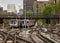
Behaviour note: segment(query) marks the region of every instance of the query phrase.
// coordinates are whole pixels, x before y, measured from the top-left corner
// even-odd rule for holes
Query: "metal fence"
[[[54,19],[58,19],[59,17],[59,15],[52,15],[54,14],[49,15],[45,15],[41,14],[42,15],[39,14],[37,15],[26,15],[27,20],[28,19],[42,19],[47,18]],[[24,15],[16,15],[18,16],[11,14],[13,15],[0,15],[0,18],[14,18],[23,19],[26,17]]]

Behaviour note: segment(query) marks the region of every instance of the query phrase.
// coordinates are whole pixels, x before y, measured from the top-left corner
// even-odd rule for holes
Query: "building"
[[[52,7],[57,4],[60,3],[60,0],[49,0],[49,3],[51,7]],[[55,14],[57,13],[53,12],[51,13]]]
[[[54,0],[49,0],[49,4],[52,5],[55,3]]]
[[[23,15],[23,9],[19,9],[19,11],[18,15]]]
[[[6,14],[7,14],[7,10],[4,10],[3,13]]]
[[[0,15],[3,11],[3,7],[0,7]]]
[[[8,12],[12,12],[17,13],[16,7],[15,4],[8,4],[7,6],[7,10]]]
[[[49,0],[49,3],[52,4],[59,3],[60,1],[60,0]]]
[[[58,4],[59,1],[60,3],[60,0],[56,0]]]
[[[33,5],[34,1],[37,1],[35,0],[23,0],[23,12],[25,15],[27,11],[33,11]]]
[[[3,7],[0,7],[0,12],[3,12]]]
[[[45,7],[48,3],[48,1],[34,1],[33,10],[35,15],[36,14],[40,14],[43,7]]]
[[[8,15],[18,15],[16,13],[12,12],[7,12]]]
[[[46,1],[35,1],[34,0],[33,9],[34,14],[41,14],[41,11],[44,6],[49,5],[50,5],[52,8],[54,4],[60,2],[60,0],[50,0]]]

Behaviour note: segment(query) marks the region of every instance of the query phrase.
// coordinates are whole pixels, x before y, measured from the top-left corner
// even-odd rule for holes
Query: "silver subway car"
[[[27,19],[25,20],[24,18],[23,20],[17,19],[11,19],[9,23],[10,26],[13,27],[21,27],[28,26],[29,20]]]

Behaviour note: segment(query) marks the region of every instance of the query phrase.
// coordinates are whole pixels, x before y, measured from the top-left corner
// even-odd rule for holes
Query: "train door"
[[[27,28],[29,21],[30,20],[24,20],[26,19],[22,20],[22,26],[25,27],[26,26]]]

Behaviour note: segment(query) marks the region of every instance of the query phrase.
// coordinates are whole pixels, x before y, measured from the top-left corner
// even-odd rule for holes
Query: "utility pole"
[[[24,0],[24,8],[25,6],[24,11],[24,19],[25,17],[24,22],[24,26],[25,36],[23,37],[26,37],[26,0]]]
[[[37,19],[38,17],[38,2],[36,7],[37,9]]]
[[[25,22],[24,20],[25,27],[25,31],[26,29],[26,0],[25,1],[25,16],[24,14],[25,18]]]
[[[54,6],[56,4],[56,0],[53,0]]]
[[[15,34],[15,39],[14,43],[16,43],[16,31]]]
[[[54,5],[56,5],[57,1],[58,0],[54,0]],[[59,18],[58,21],[59,19],[59,24],[60,22],[60,14],[58,14]]]

